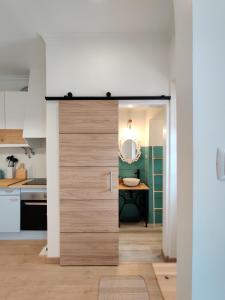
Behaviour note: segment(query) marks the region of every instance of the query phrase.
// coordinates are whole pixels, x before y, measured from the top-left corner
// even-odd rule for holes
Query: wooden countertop
[[[124,183],[119,183],[119,188],[117,189],[122,190],[149,190],[149,187],[143,183],[141,183],[138,185],[134,187],[130,187],[123,184]]]
[[[38,189],[47,188],[47,185],[23,185],[26,183],[32,180],[33,179],[29,179],[22,181],[15,184],[9,187],[14,187],[26,189]]]
[[[32,189],[42,189],[48,187],[45,185],[23,185],[26,183],[32,180],[32,179],[23,180],[19,181],[18,179],[18,182],[7,185],[1,185],[1,180],[5,180],[4,179],[0,179],[0,188],[15,188]]]
[[[11,178],[3,178],[5,179],[0,179],[0,187],[4,188],[7,187],[8,187],[21,181],[22,181],[21,179]]]

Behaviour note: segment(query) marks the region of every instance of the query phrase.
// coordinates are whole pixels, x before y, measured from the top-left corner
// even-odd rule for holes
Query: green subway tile
[[[154,190],[158,191],[162,191],[163,187],[163,177],[161,176],[155,176],[154,179]]]
[[[163,172],[163,160],[159,159],[155,159],[157,160],[154,160],[154,174],[162,174]]]
[[[151,188],[149,191],[149,223],[151,223],[152,225],[153,221],[153,193]]]
[[[158,224],[162,224],[163,220],[162,214],[163,215],[162,211],[155,211],[155,223]]]
[[[153,157],[156,158],[163,158],[163,147],[161,146],[154,146],[153,149]]]
[[[158,197],[156,198],[155,196],[155,208],[162,208],[163,206],[163,200],[161,196],[160,198]],[[157,194],[159,194],[158,192]]]

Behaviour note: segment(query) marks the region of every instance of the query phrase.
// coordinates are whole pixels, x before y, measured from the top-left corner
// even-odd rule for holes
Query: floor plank
[[[165,300],[175,300],[176,298],[176,263],[153,263],[153,267],[159,286],[163,296]]]
[[[140,224],[135,227],[122,225],[120,232],[120,240],[121,258],[120,265],[115,267],[110,266],[98,267],[62,267],[56,264],[45,264],[45,258],[38,256],[41,250],[46,243],[46,240],[38,241],[0,241],[0,300],[72,300],[76,299],[83,300],[98,300],[98,291],[100,279],[104,276],[142,276],[145,280],[151,300],[163,300],[160,292],[151,262],[158,258],[159,252],[161,248],[161,236],[160,229],[150,227],[147,229]]]
[[[161,255],[162,243],[162,226],[157,225],[153,226],[154,225],[148,225],[148,228],[144,227],[144,223],[140,223],[134,224],[130,223],[126,224],[121,224],[119,235],[119,244],[120,262],[159,262],[164,260]]]

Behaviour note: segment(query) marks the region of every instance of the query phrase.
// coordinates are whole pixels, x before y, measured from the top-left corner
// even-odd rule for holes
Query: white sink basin
[[[140,182],[140,179],[136,178],[123,178],[123,183],[127,186],[133,187],[137,186]]]

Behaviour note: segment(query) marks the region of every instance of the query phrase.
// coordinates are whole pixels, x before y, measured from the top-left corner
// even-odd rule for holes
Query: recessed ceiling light
[[[134,107],[131,103],[130,105],[129,103],[128,108],[133,108]]]

